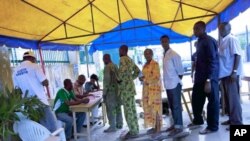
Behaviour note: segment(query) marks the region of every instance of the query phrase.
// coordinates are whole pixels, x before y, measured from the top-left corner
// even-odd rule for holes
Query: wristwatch
[[[238,72],[236,71],[238,70],[233,70],[234,73]]]
[[[210,79],[205,80],[208,82],[210,82]]]

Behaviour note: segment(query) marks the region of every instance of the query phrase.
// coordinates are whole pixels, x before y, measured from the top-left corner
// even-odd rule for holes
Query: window
[[[94,64],[93,56],[88,53],[85,53],[85,51],[79,51],[80,60],[80,64],[87,64],[87,60],[86,55],[88,55],[88,59],[89,59],[88,63],[90,64]]]

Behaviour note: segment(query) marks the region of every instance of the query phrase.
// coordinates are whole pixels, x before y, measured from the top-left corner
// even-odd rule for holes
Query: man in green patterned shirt
[[[116,65],[112,63],[111,59],[109,54],[105,54],[103,57],[103,60],[105,65],[104,70],[103,89],[103,98],[106,105],[107,114],[110,126],[108,129],[104,130],[104,132],[113,132],[117,130],[115,129],[121,129],[123,125],[123,121],[121,109],[121,103],[120,99],[118,95],[118,85],[117,81],[118,69]]]
[[[136,95],[135,85],[133,81],[134,80],[138,77],[140,71],[139,69],[133,61],[132,59],[127,56],[128,48],[128,46],[126,45],[122,45],[119,50],[120,58],[120,64],[118,72],[119,80],[119,88],[120,92],[119,92],[122,102],[122,103],[124,106],[124,111],[126,120],[129,128],[129,132],[126,134],[125,138],[128,138],[132,136],[136,136],[139,132],[139,129],[137,115],[134,96]]]

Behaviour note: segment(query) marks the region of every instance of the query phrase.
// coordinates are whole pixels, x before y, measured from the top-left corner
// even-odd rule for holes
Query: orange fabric
[[[155,126],[157,118],[157,112],[159,116],[158,120],[160,120],[160,124],[162,125],[162,103],[161,92],[161,88],[160,71],[158,63],[153,60],[148,64],[145,64],[142,71],[143,73],[144,78],[143,91],[143,101],[144,119],[144,123],[145,127],[151,127],[155,128]]]

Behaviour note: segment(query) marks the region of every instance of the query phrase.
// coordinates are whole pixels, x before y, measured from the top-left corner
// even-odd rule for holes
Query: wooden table
[[[98,91],[90,93],[94,95],[95,96],[89,96],[90,100],[88,104],[82,104],[71,106],[70,107],[71,112],[72,110],[73,116],[74,138],[76,141],[78,135],[79,136],[87,136],[88,141],[90,141],[90,114],[93,108],[98,105],[102,102],[102,91]],[[86,112],[87,128],[87,134],[81,133],[77,133],[76,126],[76,112]],[[103,120],[104,125],[106,121],[106,114],[104,114],[105,112],[104,105],[102,105],[103,116]]]

